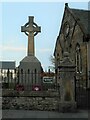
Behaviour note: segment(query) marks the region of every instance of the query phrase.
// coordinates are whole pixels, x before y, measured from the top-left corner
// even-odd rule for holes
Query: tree
[[[51,65],[48,67],[52,72],[55,72],[55,57],[51,55],[50,58]]]

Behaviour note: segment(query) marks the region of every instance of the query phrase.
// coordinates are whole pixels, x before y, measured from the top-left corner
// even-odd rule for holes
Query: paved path
[[[84,110],[79,110],[79,112],[75,113],[61,113],[57,112],[43,111],[36,111],[22,110],[3,110],[2,113],[2,117],[5,118],[13,118],[11,119],[16,118],[87,118],[87,120],[88,120],[88,111]]]

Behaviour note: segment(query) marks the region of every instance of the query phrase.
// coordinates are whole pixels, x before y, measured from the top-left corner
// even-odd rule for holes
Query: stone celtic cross
[[[28,50],[27,54],[28,56],[33,55],[35,55],[34,46],[34,36],[36,36],[40,31],[41,33],[41,27],[40,27],[35,23],[34,22],[34,16],[29,16],[29,21],[23,26],[21,26],[21,32],[24,32],[28,37]]]

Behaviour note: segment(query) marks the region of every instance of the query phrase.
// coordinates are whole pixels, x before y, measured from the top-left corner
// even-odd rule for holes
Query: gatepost
[[[76,110],[76,105],[77,107],[75,100],[75,85],[74,80],[75,70],[75,66],[71,60],[70,60],[68,52],[65,52],[64,55],[64,57],[62,61],[60,61],[59,69],[60,73],[60,95],[59,110],[61,112],[75,112]]]

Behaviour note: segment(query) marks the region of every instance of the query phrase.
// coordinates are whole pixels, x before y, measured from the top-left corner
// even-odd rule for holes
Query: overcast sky
[[[50,59],[50,55],[53,55],[54,50],[55,46],[56,39],[59,33],[61,23],[63,15],[65,4],[65,2],[24,2],[1,2],[0,5],[1,15],[0,13],[0,18],[2,18],[0,21],[0,26],[2,26],[2,29],[0,29],[0,51],[1,49],[0,56],[0,61],[3,60],[11,60],[16,61],[16,65],[18,66],[20,61],[27,55],[27,44],[28,40],[27,36],[23,33],[21,31],[21,26],[28,22],[28,16],[34,16],[34,22],[38,24],[37,25],[41,26],[41,33],[38,33],[38,35],[34,37],[35,41],[35,53],[36,57],[40,60],[44,70],[47,70],[48,68],[51,64]],[[69,7],[71,8],[82,9],[88,9],[88,2],[71,2],[73,3],[69,3]]]

